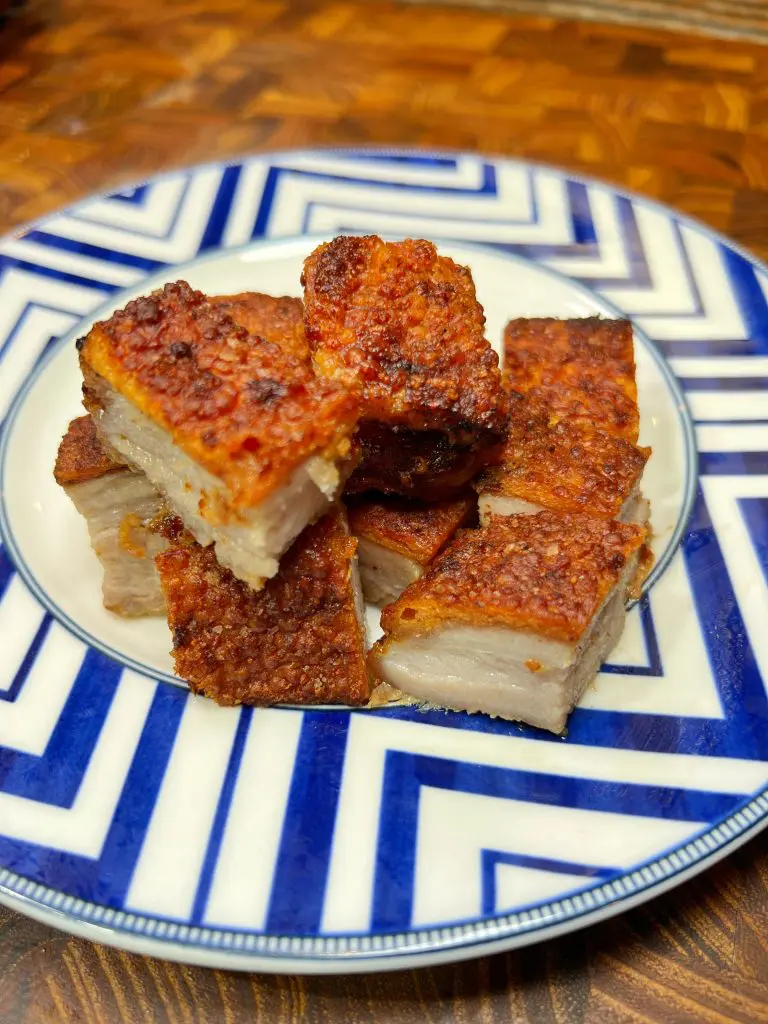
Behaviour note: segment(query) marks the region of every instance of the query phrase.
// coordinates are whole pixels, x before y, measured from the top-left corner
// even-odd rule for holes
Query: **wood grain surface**
[[[768,1020],[768,836],[765,832],[725,861],[672,893],[613,920],[570,936],[523,950],[463,964],[389,974],[315,978],[251,975],[183,966],[132,955],[63,935],[0,908],[0,1021],[4,1024],[55,1022],[170,1024],[337,1024],[646,1024],[754,1024]]]
[[[710,36],[768,42],[768,3],[764,0],[471,0],[474,5],[484,8],[519,13],[533,13],[565,18],[612,22],[618,24],[672,29],[678,32],[696,32]],[[413,3],[467,5],[467,0],[408,0]]]
[[[31,0],[7,20],[0,34],[0,230],[7,230],[94,190],[111,188],[165,168],[267,149],[309,144],[382,143],[471,148],[544,160],[614,181],[679,206],[768,257],[768,51],[755,43],[722,41],[625,26],[562,22],[478,9],[372,2],[249,0]],[[584,1024],[768,1021],[768,837],[761,836],[697,880],[619,919],[541,946],[468,964],[392,975],[315,979],[251,976],[178,966],[94,946],[0,909],[0,1024],[58,1021],[115,1022],[435,1022],[469,1021]]]

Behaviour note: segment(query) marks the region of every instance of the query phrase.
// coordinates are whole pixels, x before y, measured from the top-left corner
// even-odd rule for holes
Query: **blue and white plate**
[[[272,971],[334,972],[418,966],[521,945],[585,925],[659,893],[722,857],[768,820],[768,270],[709,230],[647,200],[543,167],[470,155],[363,151],[286,152],[162,175],[132,189],[82,202],[0,243],[0,530],[0,901],[60,928],[129,949],[189,962]],[[376,710],[223,709],[190,694],[173,675],[163,620],[125,621],[106,613],[100,603],[100,570],[81,520],[51,477],[56,447],[69,419],[79,412],[79,377],[73,342],[90,324],[135,295],[182,276],[208,293],[250,290],[299,294],[300,263],[320,238],[358,230],[441,239],[440,248],[472,268],[494,343],[510,315],[629,315],[635,323],[643,441],[655,449],[643,485],[653,504],[657,566],[617,649],[573,715],[565,739],[486,717],[399,707]]]

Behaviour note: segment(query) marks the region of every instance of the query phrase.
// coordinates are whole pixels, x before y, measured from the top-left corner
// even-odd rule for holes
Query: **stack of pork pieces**
[[[167,615],[176,670],[192,689],[224,704],[375,704],[397,699],[496,715],[557,732],[623,630],[626,603],[646,564],[649,507],[638,487],[650,449],[637,447],[639,421],[631,324],[621,320],[516,319],[506,327],[504,372],[485,334],[485,320],[470,273],[421,239],[390,243],[370,237],[339,237],[315,250],[303,265],[304,300],[253,293],[206,297],[181,280],[125,306],[78,341],[86,414],[73,421],[60,445],[54,474],[85,519],[104,571],[103,604],[120,616]],[[367,651],[363,600],[382,606],[383,637]]]

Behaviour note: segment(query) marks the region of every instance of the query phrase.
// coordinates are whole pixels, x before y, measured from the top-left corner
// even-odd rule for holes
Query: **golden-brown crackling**
[[[476,513],[476,500],[474,494],[466,494],[460,498],[432,503],[400,498],[374,496],[350,501],[347,506],[350,529],[354,535],[404,555],[423,566],[431,562],[460,528],[468,524]]]
[[[54,476],[57,483],[63,486],[76,484],[99,478],[107,473],[126,468],[116,453],[112,452],[99,437],[90,415],[83,415],[71,421],[58,449],[54,470]]]
[[[277,345],[285,352],[304,362],[309,362],[311,357],[304,334],[303,313],[303,304],[300,299],[288,296],[276,297],[256,292],[245,292],[236,294],[209,297],[209,301],[228,315],[239,325],[243,327],[253,336],[263,338]]]
[[[328,703],[363,704],[369,695],[363,631],[356,615],[351,570],[357,542],[346,531],[343,513],[335,510],[305,529],[282,559],[279,573],[258,594],[219,565],[211,548],[203,548],[182,536],[178,544],[156,558],[168,610],[168,620],[173,636],[173,654],[177,674],[195,690],[223,704]]]
[[[332,381],[314,377],[311,369],[266,339],[255,345],[249,333],[182,280],[144,298],[133,300],[108,320],[96,324],[79,344],[87,389],[90,373],[99,375],[169,433],[178,446],[228,486],[233,508],[255,505],[283,483],[293,470],[310,456],[345,457],[358,414],[357,398]]]
[[[497,357],[484,337],[484,318],[469,270],[437,254],[433,244],[419,239],[389,244],[376,237],[340,237],[318,248],[304,264],[306,337],[319,371],[361,391],[364,408],[358,436],[362,451],[361,463],[348,482],[347,493],[358,494],[371,489],[437,501],[455,495],[483,466],[496,460],[507,418],[506,399],[501,383]]]
[[[501,431],[505,420],[505,406],[496,356],[484,336],[484,318],[469,270],[438,254],[433,244],[420,239],[387,244],[376,236],[340,237],[318,248],[304,264],[306,334],[320,371],[363,389],[365,418],[419,429],[454,429],[460,434]]]
[[[581,426],[604,431],[636,444],[639,430],[632,324],[626,320],[606,320],[592,317],[579,319],[523,318],[510,321],[505,329],[504,344],[504,378],[509,387],[525,393],[548,407],[553,421],[568,419]]]
[[[402,635],[427,633],[450,621],[479,626],[495,625],[522,630],[567,643],[577,643],[626,568],[627,561],[644,544],[646,528],[579,514],[565,514],[544,511],[529,516],[491,516],[487,525],[476,530],[461,531],[420,579],[410,585],[382,614],[381,623],[387,635],[376,647],[380,652],[390,640]]]
[[[599,431],[582,429],[565,420],[550,426],[545,416],[538,414],[526,399],[513,393],[510,397],[512,413],[506,442],[500,464],[486,470],[476,483],[482,493],[519,499],[556,511],[587,512],[592,515],[612,518],[617,516],[639,481],[651,452],[650,448],[639,448],[623,439]]]
[[[485,320],[469,270],[437,254],[434,244],[420,239],[386,244],[378,236],[355,237],[341,236],[318,248],[304,263],[306,337],[319,370],[351,387],[360,387],[363,394],[363,418],[394,426],[449,432],[456,443],[477,444],[498,443],[506,421],[506,402],[501,383],[497,356],[483,335]]]

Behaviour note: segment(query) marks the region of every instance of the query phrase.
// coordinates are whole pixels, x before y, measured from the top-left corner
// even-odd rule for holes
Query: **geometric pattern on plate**
[[[635,321],[666,354],[690,404],[700,453],[700,485],[679,553],[631,614],[622,643],[569,724],[568,742],[488,718],[402,708],[374,712],[222,709],[120,665],[76,637],[37,602],[4,550],[0,551],[0,882],[7,897],[24,895],[41,914],[49,906],[77,921],[114,928],[123,944],[136,934],[163,940],[166,956],[183,945],[187,956],[261,965],[346,964],[529,937],[669,878],[747,831],[768,813],[761,791],[768,778],[768,394],[768,280],[765,270],[705,229],[649,202],[545,168],[483,157],[397,153],[290,152],[160,176],[142,187],[80,203],[0,244],[0,417],[46,348],[117,290],[137,285],[149,273],[208,251],[307,232],[369,231],[479,242],[527,257],[593,287]]]

